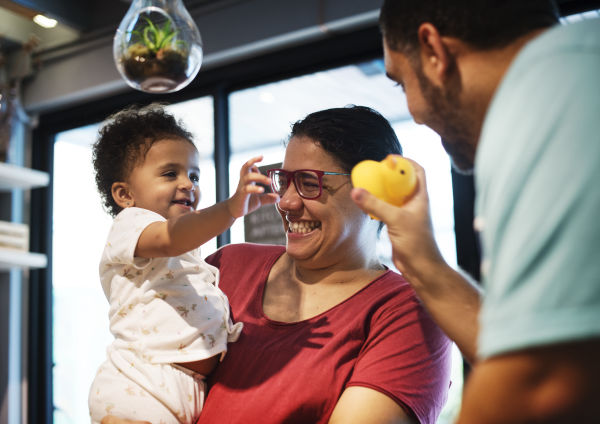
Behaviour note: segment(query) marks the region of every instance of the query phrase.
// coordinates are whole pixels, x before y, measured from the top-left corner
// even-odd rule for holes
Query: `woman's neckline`
[[[337,309],[357,296],[366,289],[386,275],[391,272],[384,264],[382,270],[372,270],[373,275],[366,277],[369,281],[354,283],[354,289],[350,286],[347,293],[341,295],[339,299],[324,307],[319,309],[315,314],[301,316],[297,319],[282,319],[284,314],[278,315],[276,311],[272,311],[269,315],[265,310],[265,306],[267,287],[268,284],[277,284],[277,278],[287,279],[292,277],[286,277],[286,267],[278,270],[277,266],[285,267],[284,263],[279,262],[283,260],[293,264],[293,259],[289,258],[284,250],[281,254],[276,255],[265,270],[265,274],[261,279],[261,284],[257,298],[258,302],[259,314],[266,321],[271,324],[281,326],[303,324],[319,318]],[[323,292],[335,290],[335,282],[330,282],[325,286],[321,286]],[[277,286],[269,288],[272,290],[270,298],[277,299]],[[312,285],[308,285],[303,288],[315,292],[319,292],[319,289]],[[280,304],[283,310],[289,311],[285,304]],[[273,275],[274,270],[276,272],[282,272],[282,276]],[[279,286],[280,293],[285,291]],[[294,283],[290,282],[290,287],[293,287]]]

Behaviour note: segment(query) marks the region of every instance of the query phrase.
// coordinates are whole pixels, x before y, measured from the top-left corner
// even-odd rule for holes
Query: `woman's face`
[[[374,250],[373,239],[377,232],[377,224],[372,222],[355,204],[350,198],[351,184],[349,175],[323,175],[322,180],[323,187],[321,196],[316,199],[304,199],[299,195],[292,181],[278,204],[278,209],[282,217],[287,236],[287,253],[297,261],[308,261],[311,267],[321,267],[333,265],[345,260],[356,261],[357,255],[364,256],[369,249]],[[321,148],[313,139],[301,136],[292,138],[287,146],[282,168],[288,171],[294,171],[300,169],[310,169],[333,172],[348,172],[335,161],[333,156]]]

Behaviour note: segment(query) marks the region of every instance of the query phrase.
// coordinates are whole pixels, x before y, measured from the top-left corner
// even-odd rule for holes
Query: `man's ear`
[[[112,196],[117,205],[123,208],[135,206],[135,202],[132,195],[126,182],[116,182],[112,184],[111,191]]]
[[[420,47],[421,61],[423,71],[425,75],[438,85],[441,85],[446,78],[453,59],[448,50],[448,46],[445,43],[436,27],[429,23],[422,23],[418,29],[418,38]]]

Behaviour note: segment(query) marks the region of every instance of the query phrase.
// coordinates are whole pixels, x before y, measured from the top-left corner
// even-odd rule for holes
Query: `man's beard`
[[[468,174],[472,173],[474,163],[476,139],[469,127],[469,119],[466,115],[459,100],[460,83],[458,79],[448,85],[451,89],[445,92],[431,83],[424,74],[420,66],[416,66],[415,70],[424,99],[429,108],[425,124],[438,133],[441,137],[443,147],[449,155],[454,169],[461,173]]]

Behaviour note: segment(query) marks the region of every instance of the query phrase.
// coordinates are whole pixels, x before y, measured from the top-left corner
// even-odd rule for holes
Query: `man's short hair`
[[[435,26],[442,36],[455,37],[478,49],[489,49],[503,47],[531,31],[551,26],[559,22],[558,10],[553,0],[385,0],[381,9],[379,23],[385,41],[391,49],[406,53],[414,51],[418,45],[417,31],[421,24],[427,22]]]

